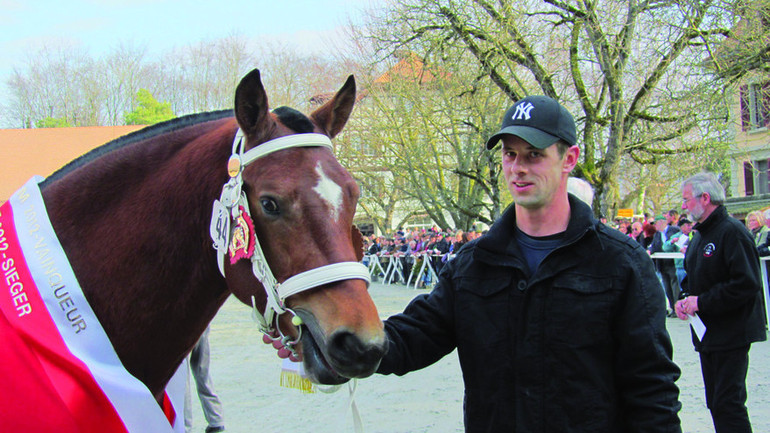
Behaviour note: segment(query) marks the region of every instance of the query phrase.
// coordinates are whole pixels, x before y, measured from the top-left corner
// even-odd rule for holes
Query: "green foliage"
[[[134,103],[135,107],[133,111],[129,112],[125,115],[125,122],[129,125],[150,125],[171,119],[175,117],[170,102],[158,102],[147,89],[140,89],[134,99]]]
[[[38,128],[52,128],[69,127],[73,126],[64,118],[46,117],[35,122],[35,126]]]

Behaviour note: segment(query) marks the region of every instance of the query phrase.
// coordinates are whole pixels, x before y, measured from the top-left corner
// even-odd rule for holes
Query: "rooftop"
[[[126,126],[109,126],[87,127],[20,129],[0,129],[0,203],[4,202],[33,175],[48,176],[69,162],[97,147],[119,137],[140,129],[146,125],[128,125]]]

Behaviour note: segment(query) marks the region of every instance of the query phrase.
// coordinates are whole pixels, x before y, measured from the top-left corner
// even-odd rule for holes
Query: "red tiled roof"
[[[4,202],[33,175],[48,176],[69,162],[95,148],[114,139],[140,129],[146,125],[119,126],[22,129],[0,129],[0,203]]]
[[[407,53],[399,62],[375,80],[375,83],[390,83],[397,77],[401,79],[405,79],[417,81],[422,84],[434,81],[439,78],[445,78],[449,74],[444,73],[445,77],[437,77],[429,70],[425,66],[424,62],[414,53]]]

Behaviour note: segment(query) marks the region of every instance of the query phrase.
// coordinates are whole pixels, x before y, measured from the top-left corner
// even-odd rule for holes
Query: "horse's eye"
[[[277,202],[273,198],[265,197],[260,199],[260,203],[264,212],[269,215],[275,215],[279,214],[280,210]]]

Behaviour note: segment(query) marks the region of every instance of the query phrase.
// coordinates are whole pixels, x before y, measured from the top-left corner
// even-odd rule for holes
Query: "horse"
[[[386,349],[384,327],[368,291],[368,273],[361,263],[362,237],[352,222],[360,190],[351,175],[335,158],[329,140],[341,131],[352,113],[356,91],[352,74],[331,100],[307,115],[287,107],[271,109],[257,68],[244,76],[235,91],[234,109],[186,116],[142,129],[107,144],[70,163],[40,183],[40,191],[51,224],[86,299],[124,368],[146,387],[160,406],[164,402],[164,388],[230,294],[255,310],[262,332],[291,349],[291,358],[301,361],[310,379],[319,384],[339,384],[374,374]]]

